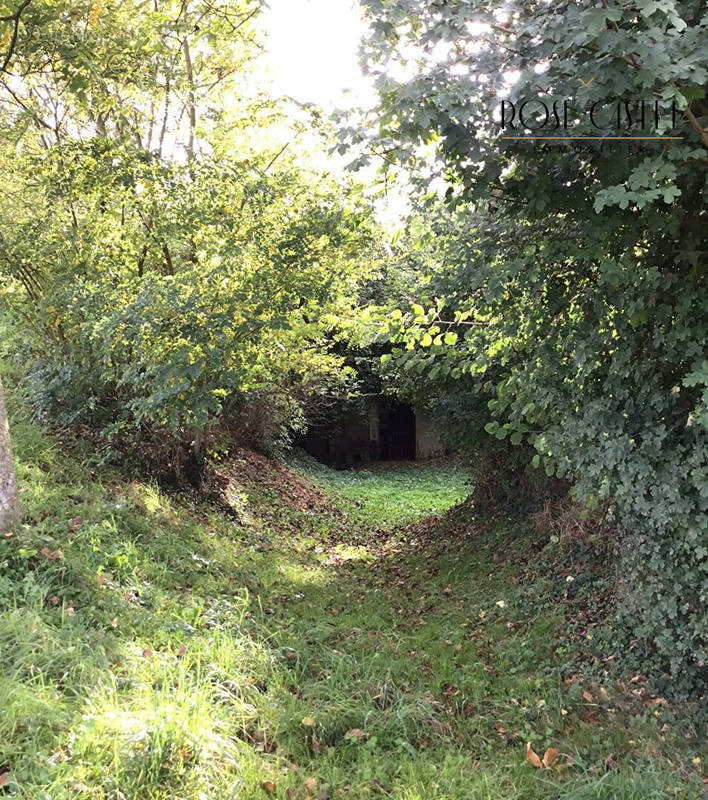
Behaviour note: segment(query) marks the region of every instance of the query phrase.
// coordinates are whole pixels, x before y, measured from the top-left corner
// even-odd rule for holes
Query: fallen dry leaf
[[[536,768],[549,768],[553,766],[560,752],[555,748],[547,748],[542,758],[539,757],[532,747],[531,742],[527,742],[526,751],[526,761]]]
[[[588,691],[583,691],[582,694],[583,699],[584,699],[589,703],[593,703],[594,701],[593,695]]]
[[[4,773],[0,775],[0,787],[4,787],[8,785],[10,780],[10,773]]]
[[[544,767],[548,768],[552,767],[556,760],[560,752],[555,748],[548,748],[544,754],[542,761]]]
[[[317,780],[314,778],[309,778],[304,781],[304,788],[308,795],[314,795],[317,790]]]
[[[312,749],[314,753],[319,755],[321,752],[321,748],[319,740],[313,732],[311,742]]]
[[[268,780],[261,782],[261,787],[266,793],[271,794],[275,794],[276,790],[276,787],[273,781]]]
[[[430,723],[432,728],[434,729],[436,733],[442,736],[446,736],[450,734],[450,728],[445,724],[433,718]]]
[[[657,697],[644,701],[644,705],[648,707],[659,705],[664,705],[666,702],[665,698]]]
[[[367,737],[367,735],[362,729],[355,728],[348,731],[347,735],[353,739],[358,740]]]
[[[526,751],[526,761],[536,768],[543,769],[543,764],[538,754],[534,751],[532,747],[531,742],[527,742]]]

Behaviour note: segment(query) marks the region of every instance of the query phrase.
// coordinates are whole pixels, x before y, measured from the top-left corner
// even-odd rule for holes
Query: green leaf
[[[689,105],[694,101],[705,97],[705,92],[703,88],[699,86],[679,86],[679,91],[687,101]]]

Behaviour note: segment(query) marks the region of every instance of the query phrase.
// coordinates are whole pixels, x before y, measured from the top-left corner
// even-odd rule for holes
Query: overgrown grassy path
[[[330,473],[317,470],[313,476],[347,503],[347,523],[332,536],[324,528],[284,570],[297,578],[290,584],[274,580],[274,586],[289,593],[286,611],[274,604],[274,620],[292,649],[287,651],[298,688],[298,707],[315,723],[301,752],[327,787],[338,787],[345,797],[364,797],[377,793],[405,798],[595,798],[690,797],[698,789],[689,787],[659,754],[673,725],[661,723],[651,700],[634,704],[611,688],[567,672],[576,643],[570,639],[563,600],[567,595],[571,570],[541,579],[525,567],[539,555],[533,531],[519,524],[480,524],[465,506],[440,520],[438,516],[468,496],[465,474],[450,467],[409,465],[369,472]],[[548,747],[559,750],[553,768],[537,770],[524,758],[529,740],[542,757]]]
[[[699,739],[673,708],[649,699],[640,680],[623,694],[596,667],[593,678],[568,673],[578,647],[567,620],[568,574],[581,584],[583,564],[571,563],[554,575],[534,572],[538,539],[522,524],[482,524],[466,507],[441,517],[467,495],[466,475],[450,465],[397,466],[374,473],[336,473],[301,463],[307,479],[245,452],[226,469],[232,514],[164,495],[148,485],[85,472],[30,426],[15,425],[26,524],[22,531],[0,544],[0,693],[5,713],[0,719],[0,774],[11,796],[29,798],[181,798],[404,798],[410,800],[481,798],[697,798],[701,789]],[[552,768],[535,768],[524,759],[528,740],[541,756],[548,747],[559,750]]]

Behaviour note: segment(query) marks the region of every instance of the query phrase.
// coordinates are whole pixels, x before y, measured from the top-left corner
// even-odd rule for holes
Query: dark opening
[[[307,431],[304,437],[300,438],[299,442],[306,451],[316,459],[322,463],[328,464],[331,463],[330,441],[329,431],[314,427],[310,427]]]
[[[380,459],[385,460],[414,460],[416,455],[415,416],[412,408],[408,405],[396,403],[392,403],[386,407],[380,407],[380,425],[379,429],[380,441]]]

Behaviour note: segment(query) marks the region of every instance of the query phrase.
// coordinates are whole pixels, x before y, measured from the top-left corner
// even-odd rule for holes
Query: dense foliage
[[[355,294],[355,271],[364,276],[362,251],[370,242],[372,228],[335,182],[307,168],[306,154],[290,155],[286,146],[298,135],[297,122],[287,122],[281,106],[254,90],[239,92],[257,52],[251,23],[259,7],[252,3],[213,4],[196,2],[165,5],[123,4],[106,9],[67,4],[68,29],[37,41],[22,22],[31,41],[13,54],[13,72],[2,81],[4,185],[8,203],[0,228],[0,274],[11,279],[4,294],[17,320],[21,354],[37,411],[52,423],[89,425],[111,443],[127,444],[159,468],[180,474],[188,459],[203,456],[210,432],[219,422],[245,420],[249,440],[263,447],[278,446],[303,425],[303,401],[346,384],[350,371],[322,346],[328,312],[343,310]]]
[[[604,505],[618,526],[626,630],[632,632],[628,650],[654,667],[657,680],[675,692],[705,691],[708,685],[708,456],[706,281],[708,117],[704,99],[708,76],[702,56],[708,30],[704,4],[693,0],[547,4],[535,2],[491,3],[368,0],[373,31],[367,58],[378,78],[382,107],[373,136],[365,127],[348,129],[349,139],[414,170],[422,186],[434,188],[436,173],[447,179],[447,211],[433,201],[413,236],[429,276],[411,313],[391,312],[382,334],[398,345],[393,358],[463,440],[476,441],[482,431],[528,449],[533,464],[572,482],[575,496],[592,507]],[[556,130],[553,115],[546,121],[536,99],[527,112],[528,127],[501,128],[501,99],[514,102],[517,111],[527,98],[570,102],[568,128]],[[511,133],[520,136],[656,136],[652,142],[502,140]],[[594,103],[607,108],[622,100],[620,122],[604,113],[594,128],[588,112]],[[644,99],[652,117],[641,131],[636,110]],[[634,115],[628,127],[625,107]],[[431,149],[438,157],[430,168]]]
[[[654,669],[655,680],[678,693],[708,689],[708,378],[705,269],[708,120],[704,55],[708,21],[702,0],[605,0],[581,3],[365,0],[372,28],[364,54],[378,81],[381,105],[345,131],[340,151],[353,150],[357,166],[375,157],[409,170],[421,200],[404,236],[388,250],[386,265],[373,213],[349,188],[307,166],[307,152],[297,141],[305,128],[317,128],[317,115],[286,118],[281,105],[261,93],[252,72],[260,48],[254,23],[262,4],[245,0],[98,4],[91,0],[23,1],[0,13],[0,185],[4,203],[0,232],[0,300],[15,324],[14,343],[36,414],[52,423],[80,425],[106,445],[128,447],[157,471],[198,478],[201,460],[223,430],[266,448],[287,442],[325,398],[346,395],[354,376],[380,390],[370,361],[387,347],[384,385],[431,407],[454,447],[473,453],[503,441],[507,460],[568,481],[576,499],[607,516],[617,526],[627,650]],[[378,334],[358,349],[344,342],[358,304],[378,305],[358,319]],[[644,136],[628,145],[615,137]]]

